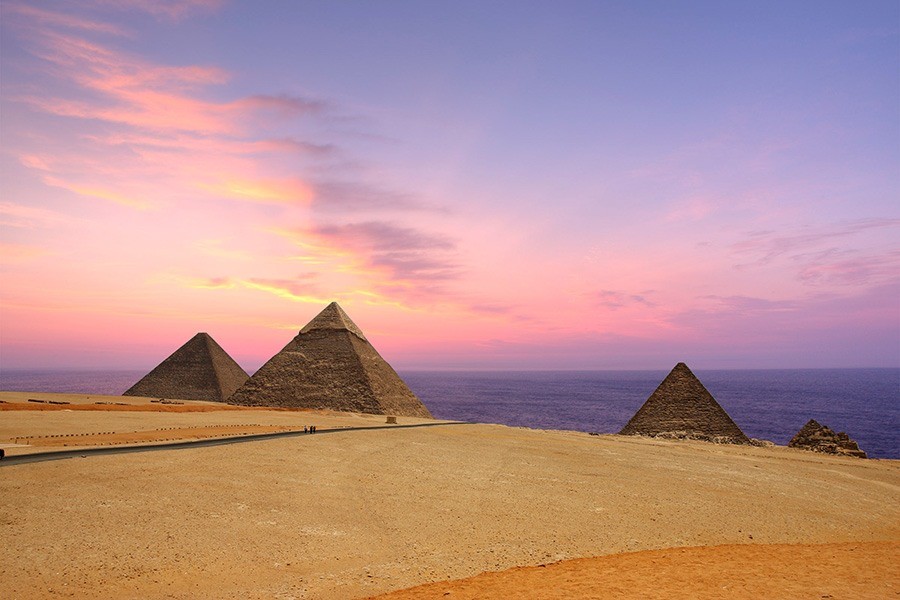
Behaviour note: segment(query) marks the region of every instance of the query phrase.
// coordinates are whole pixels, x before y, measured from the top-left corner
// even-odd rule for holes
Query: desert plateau
[[[5,598],[364,598],[392,592],[390,598],[563,597],[723,597],[888,598],[900,594],[900,469],[896,461],[837,457],[781,447],[761,447],[443,422],[401,416],[396,427],[378,415],[235,407],[216,403],[142,398],[3,392],[0,440],[8,454],[0,473],[1,530],[7,553],[0,569],[0,595]],[[315,423],[319,433],[219,446],[78,457],[27,464],[9,464],[18,455],[98,447],[115,447],[278,431],[298,431]]]

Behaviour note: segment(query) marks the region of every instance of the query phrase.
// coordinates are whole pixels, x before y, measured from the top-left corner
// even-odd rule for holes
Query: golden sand
[[[620,554],[671,548],[676,558],[684,547],[717,547],[687,551],[689,563],[671,562],[671,576],[694,581],[692,573],[715,567],[723,575],[743,561],[749,566],[771,555],[773,565],[781,564],[770,544],[797,544],[795,570],[818,568],[823,573],[855,572],[855,557],[865,556],[875,577],[854,582],[852,597],[879,597],[887,585],[898,587],[896,570],[876,571],[887,561],[894,564],[900,535],[900,462],[834,457],[790,449],[730,446],[477,425],[347,431],[214,447],[78,458],[0,468],[0,535],[6,551],[0,566],[0,598],[110,597],[128,598],[356,598],[519,567],[553,568],[550,563],[595,556],[600,570],[604,560],[665,560],[668,555]],[[190,432],[213,426],[293,427],[316,423],[320,428],[383,425],[385,417],[293,411],[221,410],[205,412],[8,410],[0,418],[0,444],[26,436],[150,431],[161,428]],[[809,544],[835,544],[835,564],[814,565],[822,547]],[[597,578],[586,575],[574,595],[590,598]],[[700,580],[711,594],[726,583],[714,575]],[[636,581],[650,586],[655,569],[644,564]],[[9,449],[10,454],[49,449],[30,446]],[[708,567],[713,557],[722,557],[721,566]]]
[[[656,550],[571,560],[538,567],[519,567],[496,573],[486,573],[462,580],[429,584],[378,596],[378,600],[423,600],[437,598],[452,600],[475,600],[489,598],[515,598],[519,600],[607,599],[630,600],[732,600],[736,598],[777,600],[820,599],[884,600],[900,596],[900,542],[868,542],[862,543],[768,545],[733,545]]]

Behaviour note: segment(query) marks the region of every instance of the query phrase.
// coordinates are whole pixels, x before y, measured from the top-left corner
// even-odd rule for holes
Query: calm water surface
[[[819,369],[815,370],[728,370],[694,371],[698,377],[747,435],[784,444],[811,418],[851,435],[871,457],[900,458],[900,369]],[[504,424],[514,426],[613,433],[619,431],[668,373],[664,371],[514,372],[426,372],[400,372],[403,378],[437,418]],[[9,390],[110,394],[120,394],[145,374],[139,371],[1,371],[0,389]]]

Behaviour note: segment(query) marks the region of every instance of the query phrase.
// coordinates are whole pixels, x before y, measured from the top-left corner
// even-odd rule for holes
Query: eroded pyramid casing
[[[122,395],[186,399],[192,400],[224,401],[250,377],[206,332],[197,334],[130,388]]]
[[[362,332],[337,303],[332,303],[300,330],[297,336],[265,364],[228,399],[228,403],[245,405],[320,409],[377,414],[431,418],[429,411],[367,340]]]
[[[788,443],[788,447],[797,448],[832,454],[852,456],[863,458],[867,458],[867,454],[859,448],[858,444],[844,432],[836,432],[811,418]]]
[[[621,435],[645,435],[652,436],[668,434],[682,434],[712,438],[728,438],[735,443],[750,444],[749,439],[740,429],[699,380],[684,363],[678,363],[621,431]]]

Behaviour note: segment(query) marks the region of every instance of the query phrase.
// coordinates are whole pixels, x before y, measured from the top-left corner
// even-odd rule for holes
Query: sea
[[[615,434],[641,406],[666,375],[667,371],[400,371],[401,376],[437,418],[543,429],[558,429]],[[900,368],[867,369],[701,370],[693,371],[722,406],[748,436],[784,445],[811,418],[838,431],[846,431],[870,457],[900,459]],[[87,393],[119,395],[146,373],[139,371],[0,371],[0,390]]]

